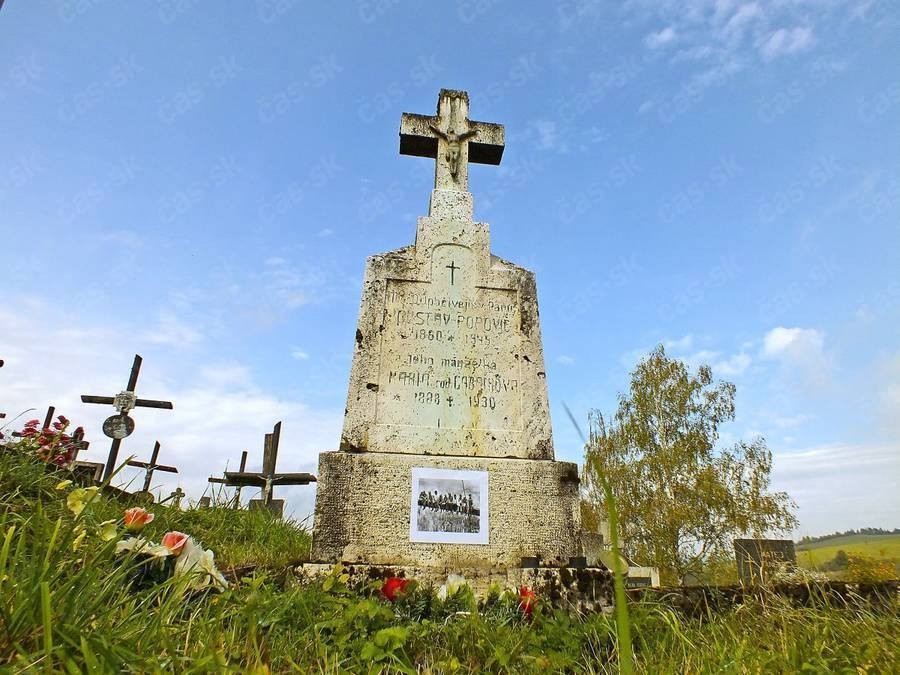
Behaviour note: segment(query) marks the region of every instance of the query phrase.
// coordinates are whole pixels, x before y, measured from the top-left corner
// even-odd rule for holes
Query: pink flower
[[[154,520],[154,515],[143,508],[139,507],[133,507],[125,511],[124,516],[124,524],[126,529],[130,532],[135,533],[139,532],[148,524]]]
[[[519,607],[526,617],[530,617],[537,602],[537,597],[535,593],[525,586],[521,586],[519,590],[519,599],[520,597]]]
[[[392,577],[385,580],[381,590],[381,593],[384,598],[391,602],[395,602],[398,598],[398,596],[403,594],[411,582],[411,580],[396,577]]]
[[[161,540],[161,544],[168,549],[174,556],[178,556],[182,551],[189,538],[187,534],[175,531],[172,531],[165,534]]]

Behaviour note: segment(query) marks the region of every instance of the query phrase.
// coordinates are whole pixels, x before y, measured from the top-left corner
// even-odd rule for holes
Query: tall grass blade
[[[626,675],[630,675],[633,671],[633,653],[629,612],[627,607],[623,572],[620,562],[622,558],[619,543],[619,531],[617,507],[611,488],[604,475],[600,473],[600,479],[609,518],[611,545],[613,549],[616,629],[619,646],[619,670]],[[568,406],[563,402],[564,408],[571,422],[575,428],[585,446],[589,442]]]
[[[43,580],[40,584],[41,607],[43,630],[43,637],[44,649],[47,655],[49,664],[52,658],[53,646],[51,607],[51,600],[49,586],[49,582]]]

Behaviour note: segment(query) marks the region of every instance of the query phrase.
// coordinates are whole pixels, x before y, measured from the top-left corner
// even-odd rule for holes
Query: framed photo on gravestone
[[[411,470],[411,496],[410,541],[424,543],[489,544],[488,503],[488,472],[463,470],[439,469],[418,467]]]

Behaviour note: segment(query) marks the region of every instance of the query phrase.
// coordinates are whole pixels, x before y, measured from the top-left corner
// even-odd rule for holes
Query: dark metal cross
[[[125,390],[114,397],[104,396],[82,395],[81,400],[85,403],[90,403],[114,405],[119,412],[119,415],[108,418],[107,422],[114,421],[120,423],[124,427],[123,436],[113,438],[103,477],[104,481],[109,479],[114,471],[122,439],[131,433],[133,429],[133,422],[128,415],[129,411],[135,407],[143,407],[173,410],[172,402],[137,398],[135,392],[137,382],[142,362],[141,356],[136,354],[134,360],[129,379]],[[103,433],[107,433],[105,428]]]
[[[242,486],[237,486],[233,500],[233,508],[238,509],[240,506],[240,501]],[[248,453],[245,449],[242,453],[240,465],[239,469],[239,473],[245,473]],[[228,485],[227,479],[223,477],[222,478],[212,476],[207,479],[209,483]]]
[[[157,461],[160,449],[160,443],[156,440],[151,457],[150,462],[146,462],[135,460],[126,461],[126,465],[145,469],[145,477],[142,492],[149,493],[153,473],[157,470],[165,472],[178,473],[178,469],[172,466],[157,464]]]
[[[274,427],[272,432],[265,435],[263,455],[263,466],[261,472],[225,472],[225,484],[233,487],[252,486],[258,487],[262,489],[261,502],[264,507],[277,512],[284,506],[282,500],[273,500],[273,488],[278,485],[305,485],[316,481],[316,477],[308,473],[276,473],[276,465],[281,429],[280,420]]]
[[[451,285],[454,285],[454,274],[456,269],[460,269],[459,267],[455,266],[455,261],[451,261],[450,265],[446,266],[447,269],[450,269],[451,273]]]
[[[55,406],[49,406],[46,414],[44,420],[41,430],[46,431],[50,429],[55,411]],[[11,436],[17,437],[21,437],[23,433],[19,432],[13,432]]]

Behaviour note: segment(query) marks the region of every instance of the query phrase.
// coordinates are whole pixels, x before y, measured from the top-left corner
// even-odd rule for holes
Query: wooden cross
[[[73,465],[77,459],[78,454],[82,451],[86,451],[89,446],[89,442],[83,440],[84,436],[84,432],[83,428],[77,428],[72,437],[74,446]]]
[[[50,429],[55,411],[55,406],[49,406],[46,414],[44,420],[41,430],[44,431]],[[23,433],[19,432],[13,432],[11,436],[17,437],[21,437]]]
[[[406,155],[435,158],[435,189],[463,191],[468,191],[468,162],[496,165],[500,164],[504,148],[504,126],[499,124],[473,121],[468,119],[468,94],[464,91],[441,89],[438,98],[436,116],[402,113],[400,132],[400,154]]]
[[[6,417],[6,413],[2,412],[0,412],[0,419],[4,419]],[[5,363],[3,359],[0,359],[0,368],[2,368],[4,364]],[[0,2],[0,5],[2,5],[2,2]]]
[[[179,485],[170,495],[169,498],[172,502],[173,507],[177,509],[180,508],[181,501],[185,494]]]
[[[157,470],[165,472],[178,473],[177,467],[172,466],[156,464],[160,449],[160,443],[156,440],[151,457],[150,462],[146,462],[135,460],[126,461],[126,465],[145,469],[145,477],[142,491],[146,493],[150,492],[150,487],[153,473]]]
[[[282,500],[273,500],[273,488],[277,485],[305,485],[316,481],[316,477],[308,473],[276,473],[277,454],[280,440],[281,421],[274,426],[273,432],[265,435],[263,455],[263,466],[261,472],[225,472],[225,484],[233,487],[246,486],[260,487],[262,491],[261,502],[264,507],[277,512],[284,506]]]
[[[125,390],[113,397],[105,396],[82,395],[81,400],[85,403],[90,403],[114,405],[119,412],[119,418],[124,423],[130,422],[132,428],[133,424],[128,416],[128,412],[135,407],[143,407],[173,410],[172,402],[137,398],[135,392],[137,382],[142,362],[141,356],[136,354],[127,385]],[[122,439],[113,437],[104,473],[103,480],[108,480],[114,471]],[[125,437],[131,433],[126,425]],[[113,416],[106,421],[112,420],[117,416]]]
[[[240,501],[242,486],[237,486],[233,500],[233,508],[238,509],[240,506]],[[239,473],[244,473],[246,469],[246,465],[248,454],[246,450],[242,452],[240,465],[239,469]],[[209,483],[228,485],[227,478],[223,477],[222,478],[212,476],[207,479]]]

